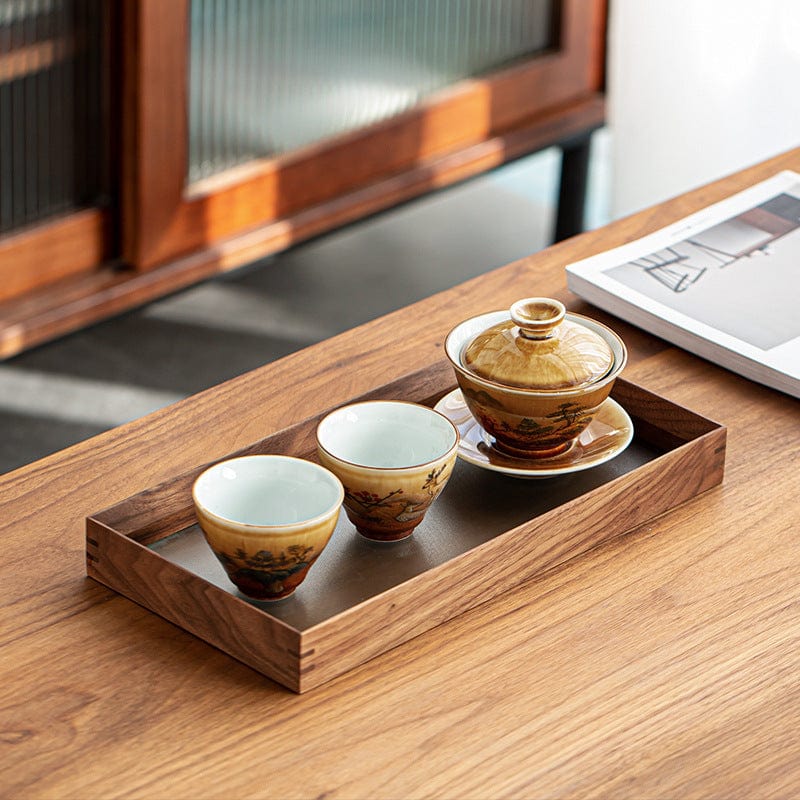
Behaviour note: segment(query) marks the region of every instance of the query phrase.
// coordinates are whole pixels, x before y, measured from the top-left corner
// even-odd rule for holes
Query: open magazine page
[[[590,302],[683,347],[753,379],[800,397],[800,174],[786,171],[648,236],[567,267],[568,287]]]

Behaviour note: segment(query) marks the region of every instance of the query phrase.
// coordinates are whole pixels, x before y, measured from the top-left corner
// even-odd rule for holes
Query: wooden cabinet
[[[0,4],[0,302],[15,298],[60,279],[94,269],[111,255],[110,98],[107,65],[110,61],[111,8],[100,0],[20,0]]]
[[[320,233],[555,143],[565,150],[565,166],[559,236],[573,232],[580,218],[588,134],[604,122],[605,2],[598,0],[439,0],[398,3],[345,0],[218,4],[217,0],[120,0],[113,4],[94,1],[94,10],[103,19],[93,67],[108,78],[94,82],[104,116],[96,118],[108,171],[100,202],[88,203],[0,237],[0,272],[6,287],[0,299],[0,351],[3,355],[281,249]],[[238,157],[204,173],[207,133],[217,125],[222,149]],[[325,120],[326,108],[335,92],[356,86],[342,124]],[[0,80],[8,82],[9,64],[21,63],[18,49],[0,40]],[[295,116],[319,111],[310,134],[275,136],[282,128],[301,127]],[[55,267],[68,251],[77,256],[68,268]],[[88,7],[92,0],[60,0]]]

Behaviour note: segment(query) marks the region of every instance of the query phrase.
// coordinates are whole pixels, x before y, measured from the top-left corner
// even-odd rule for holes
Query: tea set
[[[227,459],[206,469],[195,481],[192,494],[198,520],[207,542],[242,595],[261,601],[281,600],[293,594],[334,533],[342,506],[353,528],[367,540],[393,543],[411,536],[449,480],[457,457],[478,467],[522,478],[551,477],[594,467],[618,455],[632,440],[633,426],[625,410],[608,396],[628,357],[624,343],[611,329],[587,317],[567,312],[562,303],[548,298],[527,298],[514,303],[509,310],[486,313],[460,322],[447,336],[444,349],[459,385],[432,407],[394,399],[358,402],[334,409],[320,420],[315,432],[318,463],[286,455],[268,454]]]

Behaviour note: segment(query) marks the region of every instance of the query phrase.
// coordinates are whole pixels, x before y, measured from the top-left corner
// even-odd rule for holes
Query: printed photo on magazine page
[[[674,343],[753,379],[800,397],[800,174],[784,172],[644,238],[567,267],[568,285],[577,295]]]

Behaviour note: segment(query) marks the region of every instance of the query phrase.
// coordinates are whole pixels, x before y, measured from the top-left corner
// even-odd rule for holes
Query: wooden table
[[[797,797],[800,790],[800,403],[714,366],[580,303],[565,288],[564,264],[647,233],[782,168],[800,169],[800,149],[757,167],[524,259],[9,474],[0,481],[2,548],[0,676],[0,794],[9,797],[333,797],[344,798],[475,797]],[[193,467],[442,357],[442,338],[458,320],[532,294],[550,295],[613,325],[628,342],[631,355],[626,377],[729,427],[725,483],[615,541],[451,621],[300,697],[84,576],[84,516]]]

